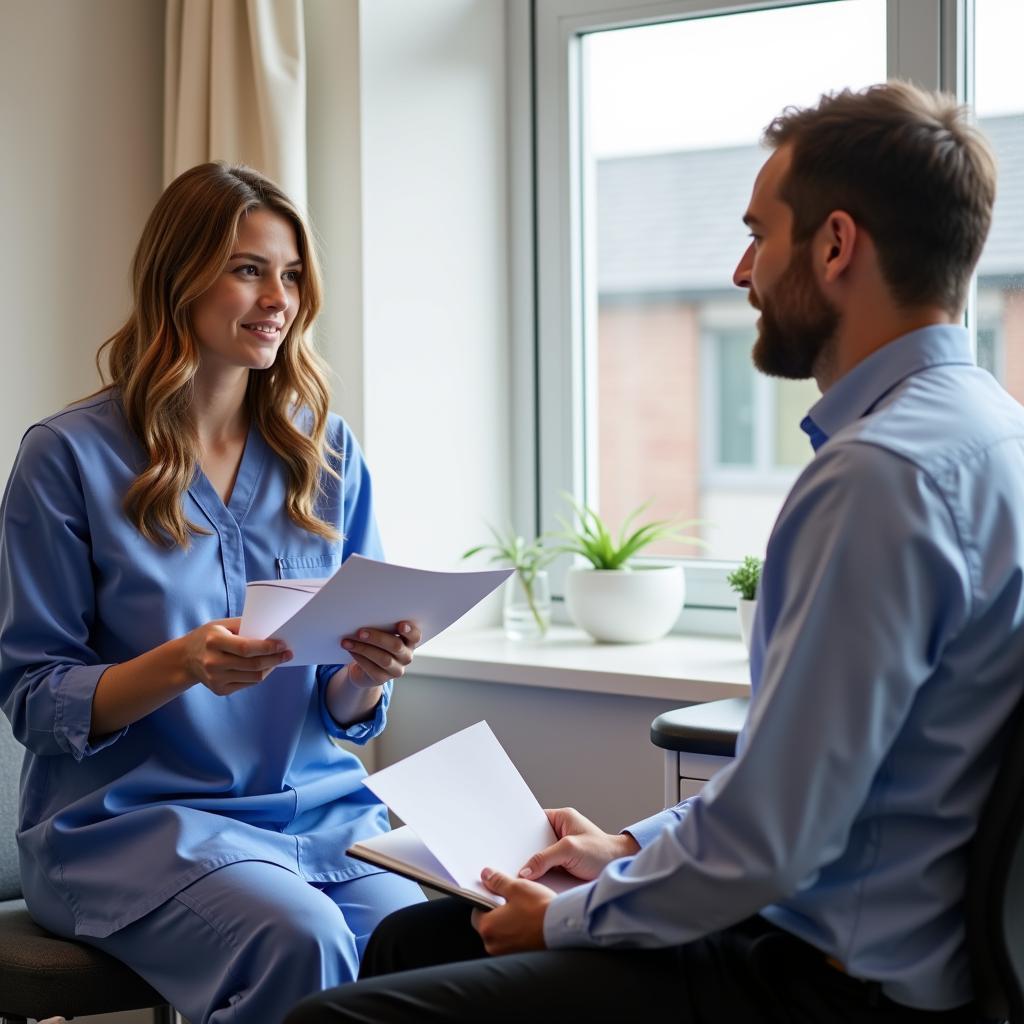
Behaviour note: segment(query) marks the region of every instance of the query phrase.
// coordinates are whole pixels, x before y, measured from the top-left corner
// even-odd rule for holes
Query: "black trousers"
[[[284,1024],[426,1024],[430,1022],[512,1022],[567,1024],[575,1021],[707,1024],[973,1024],[976,1018],[968,1007],[948,1012],[926,1012],[905,1007],[886,998],[876,985],[855,980],[827,963],[819,951],[757,917],[683,946],[654,950],[551,950],[488,958],[469,922],[469,904],[447,898],[407,908],[385,918],[373,934],[365,954],[359,982],[326,991],[299,1003]]]

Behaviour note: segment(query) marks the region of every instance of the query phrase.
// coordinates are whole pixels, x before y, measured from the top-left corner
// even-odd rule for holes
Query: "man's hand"
[[[545,949],[543,926],[545,911],[555,894],[550,889],[538,883],[512,878],[486,868],[481,873],[481,879],[488,890],[505,898],[506,904],[489,911],[473,910],[471,923],[480,936],[488,954],[497,955]]]
[[[533,855],[519,872],[521,878],[539,878],[552,868],[561,867],[577,878],[588,881],[597,877],[606,865],[612,861],[639,852],[639,845],[630,834],[607,834],[572,807],[552,810],[546,808],[545,812],[558,839],[556,843]]]

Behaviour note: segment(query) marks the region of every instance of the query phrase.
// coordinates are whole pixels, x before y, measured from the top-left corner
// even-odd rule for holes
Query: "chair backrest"
[[[24,749],[14,738],[7,718],[0,712],[0,901],[21,897],[18,857],[15,835],[18,822],[19,781]]]
[[[1013,1024],[1024,1024],[1024,704],[1023,700],[1010,723],[998,773],[983,810],[969,855],[965,910],[967,944],[979,1008],[986,1018],[1008,1019]]]

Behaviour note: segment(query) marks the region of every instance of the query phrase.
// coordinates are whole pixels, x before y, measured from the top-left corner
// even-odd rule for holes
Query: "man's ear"
[[[856,223],[849,214],[841,210],[837,210],[830,213],[819,230],[815,243],[818,267],[824,283],[834,283],[848,270],[852,262],[858,241],[858,231]]]

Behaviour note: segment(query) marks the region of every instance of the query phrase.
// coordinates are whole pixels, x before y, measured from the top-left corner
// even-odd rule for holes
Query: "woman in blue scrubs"
[[[390,911],[422,899],[418,886],[344,856],[348,844],[388,829],[386,810],[361,784],[363,765],[336,741],[363,744],[384,729],[393,680],[407,669],[420,633],[411,621],[338,639],[355,659],[347,665],[289,666],[290,651],[237,635],[248,579],[329,577],[351,552],[381,558],[370,479],[358,444],[342,420],[328,412],[325,373],[307,338],[322,296],[315,255],[300,213],[276,186],[249,169],[210,163],[181,174],[161,196],[144,230],[133,264],[134,307],[124,327],[105,344],[111,386],[32,426],[24,437],[5,494],[0,525],[0,701],[25,748],[19,839],[24,894],[35,920],[58,934],[80,938],[128,963],[195,1024],[273,1024],[302,996],[354,978],[366,938]]]

